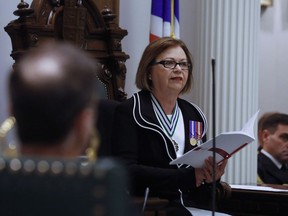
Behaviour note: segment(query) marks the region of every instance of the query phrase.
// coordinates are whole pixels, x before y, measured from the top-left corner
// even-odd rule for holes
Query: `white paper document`
[[[210,211],[202,209],[191,207],[186,207],[190,212],[192,215],[193,216],[209,216],[214,214],[212,214],[213,212],[211,211]],[[215,216],[230,216],[229,214],[218,212],[214,212],[214,213]]]
[[[213,151],[215,151],[215,159],[216,163],[220,162],[224,159],[229,159],[232,155],[240,150],[248,144],[255,140],[254,131],[254,127],[259,111],[257,111],[248,121],[240,131],[225,132],[215,137],[215,148],[213,148],[213,139],[211,139],[199,146],[184,154],[180,157],[176,159],[171,161],[170,164],[185,164],[190,165],[195,168],[199,168],[203,167],[205,161],[209,156],[213,156]]]

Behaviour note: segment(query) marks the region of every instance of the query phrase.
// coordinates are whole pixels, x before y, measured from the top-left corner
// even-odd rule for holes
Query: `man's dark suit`
[[[259,152],[258,155],[258,175],[261,180],[266,184],[288,184],[288,170],[282,170],[277,167],[271,160],[270,158],[269,158],[261,152]]]

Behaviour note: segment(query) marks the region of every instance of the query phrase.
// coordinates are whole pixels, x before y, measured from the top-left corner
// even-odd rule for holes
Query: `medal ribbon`
[[[202,138],[203,130],[203,126],[202,122],[195,121],[191,121],[190,119],[189,123],[190,137],[189,137],[190,139],[193,138],[197,140],[200,140]]]
[[[178,103],[176,100],[176,104],[173,110],[171,119],[168,118],[166,114],[162,108],[160,104],[155,97],[151,93],[152,100],[152,104],[155,112],[159,120],[161,125],[168,135],[169,135],[171,139],[174,133],[178,122],[179,116],[179,108]]]

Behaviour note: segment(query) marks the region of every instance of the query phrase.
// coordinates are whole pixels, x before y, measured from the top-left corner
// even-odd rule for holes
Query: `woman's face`
[[[158,95],[169,95],[173,94],[178,96],[186,84],[188,77],[189,70],[185,67],[185,63],[187,66],[187,58],[185,53],[183,49],[179,46],[175,46],[167,49],[162,52],[157,58],[156,56],[156,62],[162,62],[157,64],[157,63],[152,66],[151,72],[152,90],[153,94]],[[170,68],[166,68],[169,67],[175,62],[181,65],[177,64],[174,69]],[[163,61],[165,61],[165,65],[164,65]]]

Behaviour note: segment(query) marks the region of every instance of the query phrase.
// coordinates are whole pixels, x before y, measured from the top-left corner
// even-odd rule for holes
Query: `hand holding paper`
[[[215,149],[213,149],[213,143],[213,139],[211,139],[201,145],[186,153],[182,156],[170,162],[171,165],[176,164],[185,164],[193,166],[195,168],[199,168],[203,167],[205,159],[213,155],[213,150],[216,152],[215,157],[216,163],[220,162],[226,158],[230,158],[233,154],[237,152],[248,144],[255,140],[254,133],[254,127],[259,111],[257,111],[248,121],[240,131],[227,132],[219,134],[215,139]]]

